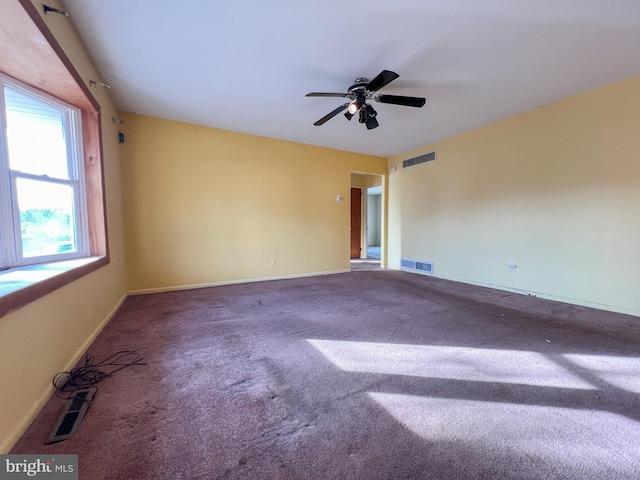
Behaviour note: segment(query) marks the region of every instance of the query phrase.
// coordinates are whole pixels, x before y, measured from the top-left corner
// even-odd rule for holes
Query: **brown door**
[[[351,225],[350,258],[360,258],[361,254],[361,200],[362,190],[358,188],[351,188]]]

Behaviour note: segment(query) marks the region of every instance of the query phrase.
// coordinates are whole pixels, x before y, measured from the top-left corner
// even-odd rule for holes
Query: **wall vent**
[[[419,271],[427,273],[433,273],[433,262],[428,262],[416,261],[405,259],[401,259],[401,267]]]
[[[424,271],[429,273],[433,273],[433,263],[429,262],[416,262],[416,267],[414,267],[418,270]]]
[[[434,151],[412,158],[403,161],[403,168],[406,168],[420,164],[430,162],[436,160],[436,152]]]
[[[416,267],[416,262],[411,260],[401,259],[401,265],[402,267],[415,269]]]

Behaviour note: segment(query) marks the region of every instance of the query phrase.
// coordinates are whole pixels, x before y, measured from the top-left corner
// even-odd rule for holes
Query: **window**
[[[0,66],[6,77],[0,78],[0,271],[0,317],[26,305],[110,263],[103,169],[101,106],[46,24],[39,6],[29,0],[1,0],[0,31]],[[29,141],[22,144],[22,148],[45,150],[56,159],[55,151],[64,153],[66,159],[45,168],[37,163],[41,157],[35,156],[32,163],[9,154],[19,140],[6,129],[19,102],[24,102],[32,108],[22,112],[43,129],[29,133]],[[60,132],[48,150],[40,145],[51,131]],[[9,113],[5,106],[9,96]]]
[[[81,112],[74,107],[5,76],[0,75],[0,183],[0,268],[4,270],[13,267],[89,256],[89,252],[83,150],[81,134]]]

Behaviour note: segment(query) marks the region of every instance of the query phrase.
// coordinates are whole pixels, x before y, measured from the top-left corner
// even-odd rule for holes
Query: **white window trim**
[[[33,97],[61,111],[65,119],[65,133],[69,179],[52,178],[45,175],[35,175],[23,172],[12,171],[9,166],[8,147],[5,127],[0,134],[0,191],[5,192],[0,198],[0,269],[4,270],[27,266],[88,257],[90,253],[87,204],[84,165],[84,153],[82,135],[82,115],[79,109],[45,93],[0,73],[0,123],[3,127],[7,123],[4,93],[5,85],[22,93]],[[77,212],[72,219],[76,245],[76,252],[74,252],[23,258],[21,250],[20,221],[17,212],[17,192],[15,187],[17,178],[24,178],[68,185],[74,189],[74,211]]]

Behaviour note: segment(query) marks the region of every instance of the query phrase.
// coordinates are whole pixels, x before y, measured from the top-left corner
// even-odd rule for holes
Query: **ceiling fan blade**
[[[385,86],[400,76],[396,73],[388,70],[384,70],[374,78],[374,79],[370,81],[366,87],[367,90],[372,91],[376,91]]]
[[[337,115],[345,109],[346,109],[349,104],[350,103],[345,103],[320,119],[314,123],[315,126],[319,126],[324,124],[324,123],[332,118]]]
[[[403,96],[391,95],[379,94],[381,95],[376,95],[375,100],[381,103],[383,103],[399,105],[415,107],[421,107],[425,105],[427,99],[420,97],[413,97]]]
[[[305,95],[307,97],[343,97],[347,98],[349,97],[349,93],[334,93],[316,92],[312,92]]]

